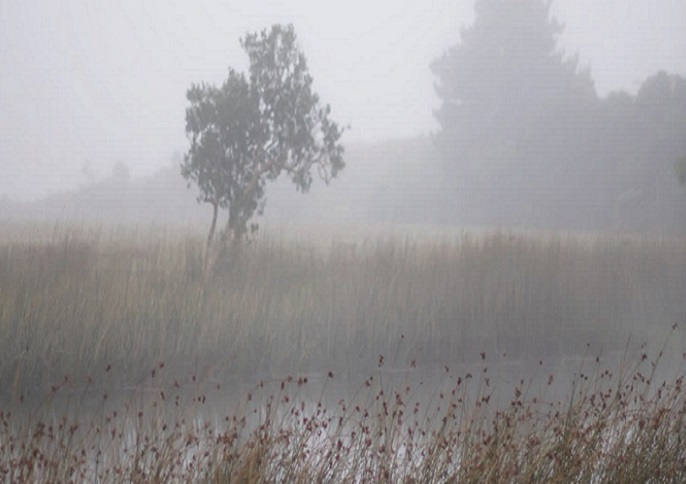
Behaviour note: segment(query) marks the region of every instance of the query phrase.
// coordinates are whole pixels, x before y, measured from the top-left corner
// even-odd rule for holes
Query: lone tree
[[[320,104],[318,95],[312,90],[312,78],[309,74],[305,57],[298,45],[293,26],[274,25],[271,29],[246,35],[240,42],[249,57],[249,78],[230,67],[228,77],[220,88],[204,83],[192,85],[186,94],[190,105],[186,111],[186,133],[191,145],[180,168],[189,187],[194,183],[199,189],[198,202],[212,204],[213,214],[207,241],[208,251],[213,245],[219,209],[228,209],[228,219],[220,239],[222,248],[229,239],[234,245],[240,244],[249,231],[254,231],[258,225],[249,222],[257,215],[262,214],[266,203],[265,193],[266,185],[283,174],[287,175],[301,192],[307,192],[312,182],[313,167],[326,184],[344,168],[343,149],[340,140],[343,131],[330,117],[330,106]]]

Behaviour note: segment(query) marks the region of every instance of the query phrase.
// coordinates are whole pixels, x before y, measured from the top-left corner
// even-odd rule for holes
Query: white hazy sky
[[[81,169],[86,163],[98,175],[105,176],[115,162],[124,161],[136,177],[170,163],[174,151],[182,152],[187,144],[184,132],[185,92],[193,81],[222,82],[229,66],[245,69],[247,61],[238,41],[246,32],[260,30],[274,23],[293,22],[321,99],[332,106],[334,119],[351,127],[343,142],[387,139],[428,133],[437,128],[431,112],[438,105],[428,64],[459,39],[459,28],[473,20],[473,0],[435,0],[428,2],[397,0],[256,0],[154,1],[0,0],[0,193],[15,199],[33,198],[75,186],[86,181]],[[661,69],[686,76],[686,0],[557,0],[553,5],[553,15],[567,26],[560,45],[570,54],[578,51],[582,65],[590,66],[600,95],[620,89],[635,93],[643,79]]]

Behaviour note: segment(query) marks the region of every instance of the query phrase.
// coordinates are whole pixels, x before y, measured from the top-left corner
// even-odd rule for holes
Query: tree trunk
[[[205,279],[208,277],[216,261],[216,255],[217,249],[213,244],[218,212],[219,205],[217,201],[213,201],[213,216],[209,233],[207,238],[206,245],[204,266],[203,271]]]
[[[214,201],[213,204],[213,215],[210,230],[208,236],[206,245],[206,249],[209,250],[213,240],[216,227],[216,224],[218,216],[218,202]]]
[[[229,264],[231,267],[240,256],[241,250],[246,232],[245,228],[245,224],[237,213],[230,212],[226,227],[222,235],[222,240],[220,246],[220,250],[224,257],[228,257]]]

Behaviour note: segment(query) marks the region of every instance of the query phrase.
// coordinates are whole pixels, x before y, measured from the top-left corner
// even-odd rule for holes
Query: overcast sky
[[[33,198],[87,182],[81,168],[87,165],[95,176],[106,176],[115,162],[125,162],[134,176],[141,176],[171,162],[173,152],[183,152],[187,143],[184,132],[185,91],[193,81],[222,82],[229,65],[244,70],[248,63],[238,41],[246,32],[260,30],[274,23],[293,22],[320,97],[331,106],[334,119],[351,127],[343,142],[389,139],[429,133],[437,128],[431,112],[438,105],[428,64],[459,39],[459,27],[473,21],[473,1],[437,0],[430,2],[391,0],[342,1],[286,0],[125,1],[97,2],[69,0],[0,0],[0,193],[15,199]],[[621,89],[635,93],[643,79],[661,69],[686,76],[686,0],[556,0],[552,13],[567,26],[560,45],[569,53],[579,52],[582,65],[590,66],[599,95]]]

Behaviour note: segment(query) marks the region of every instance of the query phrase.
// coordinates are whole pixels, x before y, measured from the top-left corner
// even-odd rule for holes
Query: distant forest
[[[676,161],[686,153],[686,78],[661,72],[646,79],[635,96],[616,91],[601,99],[593,94],[550,104],[515,132],[502,135],[498,140],[471,146],[459,163],[443,162],[443,168],[449,184],[457,187],[444,203],[456,209],[447,214],[446,222],[495,226],[519,226],[549,229],[584,230],[611,230],[641,232],[686,232],[686,186],[680,185],[675,168]]]
[[[551,3],[538,0],[511,2],[500,0],[477,0],[474,24],[462,30],[460,42],[431,64],[441,104],[435,115],[441,127],[436,137],[448,186],[455,187],[445,204],[454,208],[448,222],[562,229],[648,231],[686,231],[686,192],[680,188],[674,164],[686,153],[686,79],[660,71],[645,80],[635,96],[616,91],[601,99],[597,96],[591,71],[580,67],[576,56],[567,56],[556,45],[563,28],[550,14]]]

